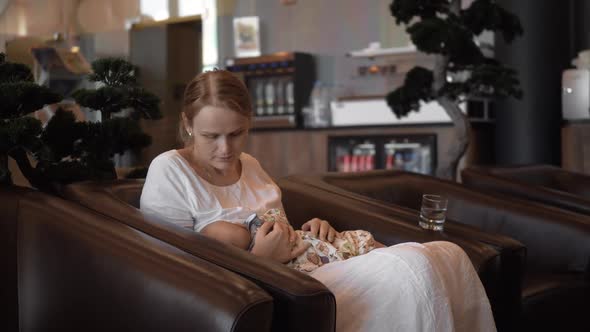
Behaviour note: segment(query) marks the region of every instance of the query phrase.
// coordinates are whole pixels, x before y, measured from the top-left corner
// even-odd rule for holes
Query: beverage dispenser
[[[253,105],[254,115],[254,128],[289,128],[302,127],[303,120],[302,108],[307,105],[313,85],[316,79],[314,58],[309,54],[294,52],[281,52],[257,57],[226,59],[226,69],[242,78],[249,90]]]

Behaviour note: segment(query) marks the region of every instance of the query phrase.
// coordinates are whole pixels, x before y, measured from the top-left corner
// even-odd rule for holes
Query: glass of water
[[[422,197],[422,201],[419,220],[419,224],[422,228],[437,231],[442,231],[444,228],[444,224],[446,217],[446,213],[448,201],[446,197],[440,195],[428,194],[424,194]]]

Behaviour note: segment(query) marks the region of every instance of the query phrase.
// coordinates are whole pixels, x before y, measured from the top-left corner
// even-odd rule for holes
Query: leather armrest
[[[253,283],[233,273],[191,255],[109,218],[104,217],[76,204],[38,192],[32,192],[19,202],[18,223],[18,279],[20,318],[20,330],[76,330],[97,331],[120,330],[152,330],[157,331],[172,330],[236,331],[270,330],[272,318],[272,298]]]
[[[587,215],[590,215],[590,198],[584,195],[590,190],[590,183],[586,189],[575,188],[583,186],[579,184],[561,184],[562,187],[571,187],[569,188],[560,188],[559,184],[550,185],[544,183],[552,180],[546,178],[545,181],[538,180],[533,183],[526,183],[524,178],[520,179],[516,178],[519,173],[514,173],[512,178],[500,171],[496,174],[481,168],[469,168],[462,171],[462,178],[464,185],[475,189],[498,193],[502,195],[519,198],[519,199],[536,201],[544,204]],[[570,179],[569,182],[575,182]],[[584,180],[585,183],[589,181]]]
[[[25,196],[25,194],[32,191],[32,189],[14,186],[0,186],[0,264],[2,264],[2,273],[0,273],[0,312],[2,312],[2,328],[7,331],[15,331],[19,330],[18,294],[17,261],[17,224],[19,205],[20,200]]]
[[[333,331],[335,327],[336,304],[334,296],[322,283],[311,277],[275,262],[254,256],[244,251],[167,222],[144,216],[140,210],[127,203],[134,198],[122,194],[126,186],[141,190],[143,184],[142,180],[119,180],[100,183],[85,182],[72,184],[65,187],[62,195],[67,198],[161,240],[197,257],[234,272],[252,281],[271,295],[275,301],[273,320],[273,330],[290,331],[312,330],[317,331]]]

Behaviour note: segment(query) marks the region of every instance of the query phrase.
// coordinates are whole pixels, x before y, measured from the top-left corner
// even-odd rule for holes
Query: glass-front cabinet
[[[355,172],[379,169],[395,169],[431,175],[435,172],[437,162],[436,139],[436,134],[425,134],[421,135],[388,135],[356,136],[332,136],[328,138],[328,163],[329,171],[350,172]]]

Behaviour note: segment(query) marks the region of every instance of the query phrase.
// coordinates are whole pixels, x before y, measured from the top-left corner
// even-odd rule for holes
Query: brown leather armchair
[[[281,188],[284,207],[291,222],[298,227],[305,221],[313,217],[327,219],[337,230],[362,229],[370,231],[378,241],[388,245],[411,241],[422,242],[441,240],[453,242],[462,247],[471,259],[485,289],[491,305],[498,330],[506,330],[520,309],[520,300],[522,269],[525,252],[523,245],[512,239],[500,235],[482,234],[478,237],[470,236],[479,232],[463,226],[460,232],[435,232],[424,230],[417,225],[417,215],[413,213],[391,213],[390,208],[386,206],[386,211],[362,199],[329,191],[306,181],[307,177],[296,176],[280,179],[277,183]]]
[[[314,279],[284,266],[256,258],[245,252],[222,244],[171,224],[145,219],[137,209],[143,181],[137,180],[127,180],[100,184],[94,183],[79,183],[66,187],[65,196],[102,213],[114,216],[119,220],[182,249],[249,278],[266,290],[275,298],[275,321],[272,326],[278,330],[334,330],[335,306],[333,295],[320,283]],[[408,241],[416,241],[423,242],[443,239],[455,241],[465,249],[483,278],[492,286],[498,263],[498,252],[492,248],[473,241],[441,237],[405,223],[398,223],[383,217],[375,216],[368,211],[352,202],[342,205],[342,200],[330,198],[312,199],[302,198],[294,187],[285,182],[279,181],[283,194],[283,202],[290,220],[296,228],[312,217],[328,218],[337,229],[366,229],[374,233],[378,240],[390,245]]]
[[[267,260],[257,258],[247,252],[211,239],[193,231],[152,217],[146,218],[138,208],[144,180],[118,180],[104,183],[85,182],[68,185],[63,190],[62,195],[67,198],[142,232],[161,240],[181,250],[190,255],[212,263],[252,281],[271,295],[274,300],[274,308],[272,326],[273,331],[335,331],[336,305],[334,295],[321,283],[311,277],[280,264]]]
[[[456,233],[461,223],[489,233],[501,234],[514,238],[527,246],[526,267],[521,295],[523,328],[530,329],[586,330],[589,326],[582,308],[587,308],[590,302],[590,222],[586,217],[535,203],[512,200],[470,189],[459,184],[422,175],[398,171],[375,171],[357,174],[335,173],[316,176],[299,176],[296,180],[332,193],[366,202],[375,213],[407,215],[409,210],[414,217],[412,223],[416,222],[421,202],[421,195],[425,193],[440,193],[446,195],[449,199],[445,232]],[[474,239],[480,237],[480,233],[473,233]]]
[[[69,331],[73,330],[96,331],[163,331],[184,330],[207,331],[270,331],[273,305],[271,297],[253,283],[231,272],[190,255],[161,241],[74,203],[38,192],[12,187],[1,187],[0,192],[0,252],[3,267],[0,287],[3,331],[25,331],[42,330]]]
[[[535,201],[578,213],[590,215],[590,176],[579,173],[571,172],[558,167],[546,165],[534,165],[532,166],[504,167],[471,167],[462,171],[462,181],[466,186],[485,191],[490,191],[516,198]]]

